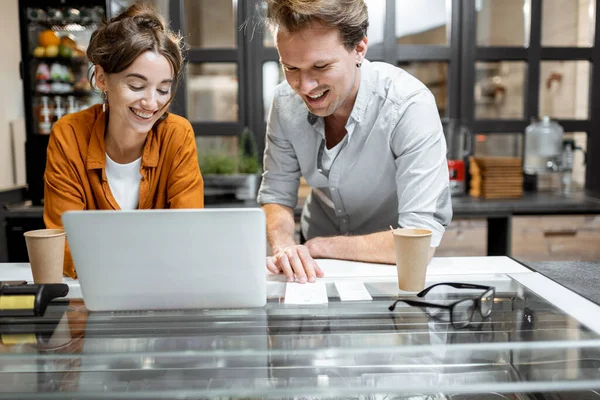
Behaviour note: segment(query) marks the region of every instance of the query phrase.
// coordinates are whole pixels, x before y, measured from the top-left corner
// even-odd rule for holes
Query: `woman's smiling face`
[[[110,113],[111,125],[121,127],[126,131],[142,134],[149,132],[158,119],[166,112],[168,103],[171,98],[171,89],[173,81],[173,68],[165,56],[151,51],[145,51],[126,69],[118,73],[106,74],[100,66],[96,65],[95,75],[98,88],[102,91],[106,91]]]

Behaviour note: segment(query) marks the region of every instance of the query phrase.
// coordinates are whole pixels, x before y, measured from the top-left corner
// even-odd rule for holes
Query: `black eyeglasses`
[[[388,309],[393,312],[398,302],[403,302],[413,306],[424,307],[428,315],[444,322],[451,322],[455,328],[463,328],[469,325],[476,308],[484,319],[491,314],[493,303],[495,296],[495,287],[463,283],[439,283],[428,287],[416,295],[418,297],[423,297],[434,288],[441,286],[449,286],[459,289],[481,289],[485,292],[480,296],[475,298],[461,299],[449,304],[437,304],[418,300],[400,299],[396,300]]]

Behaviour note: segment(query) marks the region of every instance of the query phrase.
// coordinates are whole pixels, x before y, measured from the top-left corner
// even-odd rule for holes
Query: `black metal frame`
[[[382,60],[389,63],[396,65],[400,62],[411,62],[444,61],[448,62],[448,108],[447,115],[442,119],[460,119],[459,98],[460,93],[459,86],[461,71],[461,33],[462,29],[461,22],[461,0],[452,0],[451,5],[450,38],[449,45],[406,45],[396,44],[395,0],[386,0],[386,23],[384,35],[384,47],[387,51],[384,54]],[[390,49],[392,53],[388,54]]]
[[[567,132],[580,131],[587,132],[588,147],[586,188],[600,192],[600,179],[592,179],[600,173],[600,154],[600,117],[594,112],[600,103],[600,45],[600,18],[596,17],[594,46],[590,48],[541,47],[541,24],[542,0],[531,0],[530,42],[528,47],[478,47],[476,41],[476,19],[475,0],[452,0],[452,13],[450,42],[448,46],[419,45],[397,45],[395,34],[395,0],[386,0],[386,12],[383,43],[371,46],[367,58],[395,64],[402,62],[448,61],[448,109],[446,117],[450,119],[458,119],[474,133],[492,133],[523,132],[532,117],[537,117],[539,106],[539,92],[540,62],[548,60],[586,60],[591,62],[591,82],[588,120],[558,120]],[[263,47],[264,31],[259,11],[262,0],[246,0],[237,2],[237,47],[232,49],[209,49],[191,48],[188,53],[188,63],[212,62],[235,62],[238,67],[238,81],[239,117],[237,122],[208,122],[191,121],[197,136],[238,136],[246,125],[256,133],[258,154],[263,153],[266,127],[262,97],[263,83],[263,63],[278,60],[277,49]],[[474,120],[474,110],[475,62],[480,61],[500,61],[504,60],[523,61],[528,64],[523,119],[517,120]],[[27,128],[27,180],[31,185],[43,174],[47,136],[33,135],[33,117],[31,107],[25,106],[25,113]],[[171,27],[185,34],[184,0],[170,0],[169,7]],[[182,75],[171,110],[175,113],[187,116],[186,76]],[[25,9],[28,5],[60,5],[62,0],[19,0],[19,14],[22,37],[27,37]],[[22,63],[21,72],[25,88],[31,88],[32,84],[25,61],[29,55],[26,41],[21,40]],[[29,90],[24,90],[25,105],[32,104],[32,95]],[[111,0],[98,0],[109,10]],[[600,9],[600,0],[596,0],[596,10]]]
[[[435,284],[426,288],[415,295],[419,298],[422,298],[432,289],[437,286],[442,286],[447,285],[459,289],[480,289],[484,291],[479,297],[471,297],[457,300],[449,304],[440,304],[419,300],[405,299],[401,298],[394,301],[388,308],[389,311],[394,311],[398,302],[403,302],[413,306],[424,308],[426,313],[431,317],[435,319],[439,319],[436,315],[428,310],[430,308],[439,308],[448,310],[449,317],[449,321],[441,320],[444,322],[450,322],[456,328],[460,329],[467,326],[471,323],[475,310],[479,313],[483,319],[487,318],[491,314],[492,308],[484,315],[483,308],[483,299],[486,294],[491,291],[492,306],[495,295],[495,287],[463,283],[449,282]],[[464,302],[472,302],[473,308],[466,323],[455,320],[454,311],[457,305]]]
[[[20,75],[23,82],[24,110],[27,138],[29,139],[35,132],[32,104],[33,104],[33,96],[32,89],[34,85],[29,72],[30,71],[32,55],[30,53],[28,39],[29,35],[28,30],[28,22],[26,12],[28,7],[42,8],[53,7],[63,7],[72,1],[65,2],[65,0],[19,0],[19,22],[21,58],[20,67]],[[110,0],[78,0],[81,5],[85,4],[86,7],[101,6],[105,7],[105,10],[109,10]]]
[[[476,41],[477,33],[475,0],[451,0],[452,10],[450,42],[448,46],[424,45],[397,45],[395,31],[395,12],[396,0],[386,0],[386,11],[383,42],[369,47],[368,59],[388,62],[395,65],[400,62],[448,61],[448,111],[444,119],[458,119],[474,133],[523,133],[533,117],[538,117],[540,68],[541,61],[560,60],[586,60],[591,62],[591,84],[588,120],[562,119],[558,121],[567,132],[587,132],[588,148],[586,188],[600,191],[600,178],[595,181],[591,177],[600,175],[600,160],[591,155],[600,153],[600,136],[594,133],[600,130],[599,118],[594,112],[594,107],[600,104],[600,45],[589,48],[557,47],[541,47],[542,11],[542,0],[531,0],[531,18],[528,47],[478,47]],[[266,125],[263,116],[265,112],[262,99],[263,79],[262,67],[265,62],[278,61],[277,49],[263,47],[263,24],[258,11],[263,0],[247,0],[238,3],[238,25],[244,24],[245,28],[238,31],[238,49],[192,49],[189,54],[189,62],[238,62],[239,82],[239,103],[240,117],[238,123],[192,122],[197,135],[207,136],[218,135],[238,135],[244,126],[250,127],[256,134],[259,155],[263,153]],[[523,119],[515,120],[475,119],[474,110],[475,65],[477,61],[523,61],[527,63],[526,87],[524,91]],[[171,0],[170,11],[172,26],[185,32],[184,19],[184,0]],[[186,105],[185,87],[186,83],[183,78],[173,106],[175,112],[185,115]],[[597,16],[595,23],[595,44],[600,42],[600,24]],[[600,9],[600,0],[596,0],[596,10]]]
[[[236,39],[237,48],[210,49],[196,48],[190,48],[187,53],[187,65],[182,74],[173,103],[170,108],[174,113],[185,116],[187,115],[187,78],[186,74],[189,64],[202,63],[236,63],[238,74],[238,121],[232,122],[190,121],[193,127],[196,136],[239,136],[246,124],[247,101],[246,94],[246,83],[250,81],[250,77],[246,74],[247,66],[252,63],[244,57],[247,41],[243,31],[238,28]],[[169,4],[169,11],[171,26],[175,31],[180,30],[184,36],[186,32],[185,19],[185,9],[184,0],[172,0]],[[245,21],[247,2],[238,2],[236,13],[236,21]]]
[[[561,119],[557,120],[567,132],[587,132],[587,146],[586,189],[600,191],[600,179],[595,180],[591,177],[600,175],[600,160],[592,155],[600,155],[599,118],[594,111],[600,104],[600,22],[600,18],[596,14],[594,45],[589,48],[563,47],[542,47],[542,0],[531,0],[531,18],[528,47],[478,47],[476,41],[477,34],[475,0],[462,0],[462,43],[461,58],[463,65],[461,72],[461,88],[460,105],[462,118],[470,128],[471,132],[484,134],[523,133],[532,118],[539,117],[539,104],[540,66],[542,61],[555,61],[559,60],[574,61],[582,60],[589,61],[591,69],[588,120]],[[518,120],[494,119],[478,120],[474,118],[475,104],[474,105],[475,65],[476,61],[523,61],[527,63],[526,84],[524,90],[523,119]],[[600,0],[596,0],[596,10],[600,10]]]
[[[34,204],[41,204],[43,197],[43,177],[46,161],[46,150],[50,136],[38,134],[34,123],[33,106],[33,91],[34,84],[30,72],[32,64],[32,57],[30,53],[29,44],[28,22],[26,12],[28,7],[42,8],[53,7],[63,7],[73,3],[88,7],[99,6],[105,7],[105,13],[110,11],[110,0],[81,0],[77,1],[53,0],[19,0],[18,6],[19,10],[19,24],[21,59],[20,66],[20,74],[23,84],[24,111],[26,131],[25,151],[26,155],[26,179],[28,184],[29,196]]]

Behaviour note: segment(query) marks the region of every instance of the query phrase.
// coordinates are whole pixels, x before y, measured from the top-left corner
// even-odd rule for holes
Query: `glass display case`
[[[340,301],[334,284],[327,283],[329,303],[317,305],[286,305],[281,296],[272,293],[265,308],[251,309],[88,313],[80,300],[53,304],[43,318],[0,318],[0,398],[74,398],[213,399],[507,399],[600,399],[600,336],[508,275],[454,276],[457,280],[496,287],[492,314],[486,320],[475,316],[468,328],[456,329],[450,324],[433,318],[423,309],[399,302],[394,312],[387,308],[397,297],[396,282],[372,279],[364,283],[373,301]],[[459,296],[474,295],[467,291]]]
[[[88,80],[89,64],[85,55],[91,34],[106,17],[106,0],[47,0],[43,1],[19,0],[19,11],[21,42],[21,73],[23,85],[26,131],[27,180],[31,197],[34,204],[41,204],[43,199],[43,176],[48,138],[54,123],[63,116],[86,108],[99,101],[99,94],[93,91]]]

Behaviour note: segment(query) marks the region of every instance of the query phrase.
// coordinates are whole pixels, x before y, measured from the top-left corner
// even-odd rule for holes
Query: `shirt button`
[[[340,209],[337,210],[339,214],[340,213],[343,211]]]
[[[336,191],[336,188],[331,188],[332,191]]]
[[[322,173],[324,171],[320,168],[319,167],[318,172]]]

